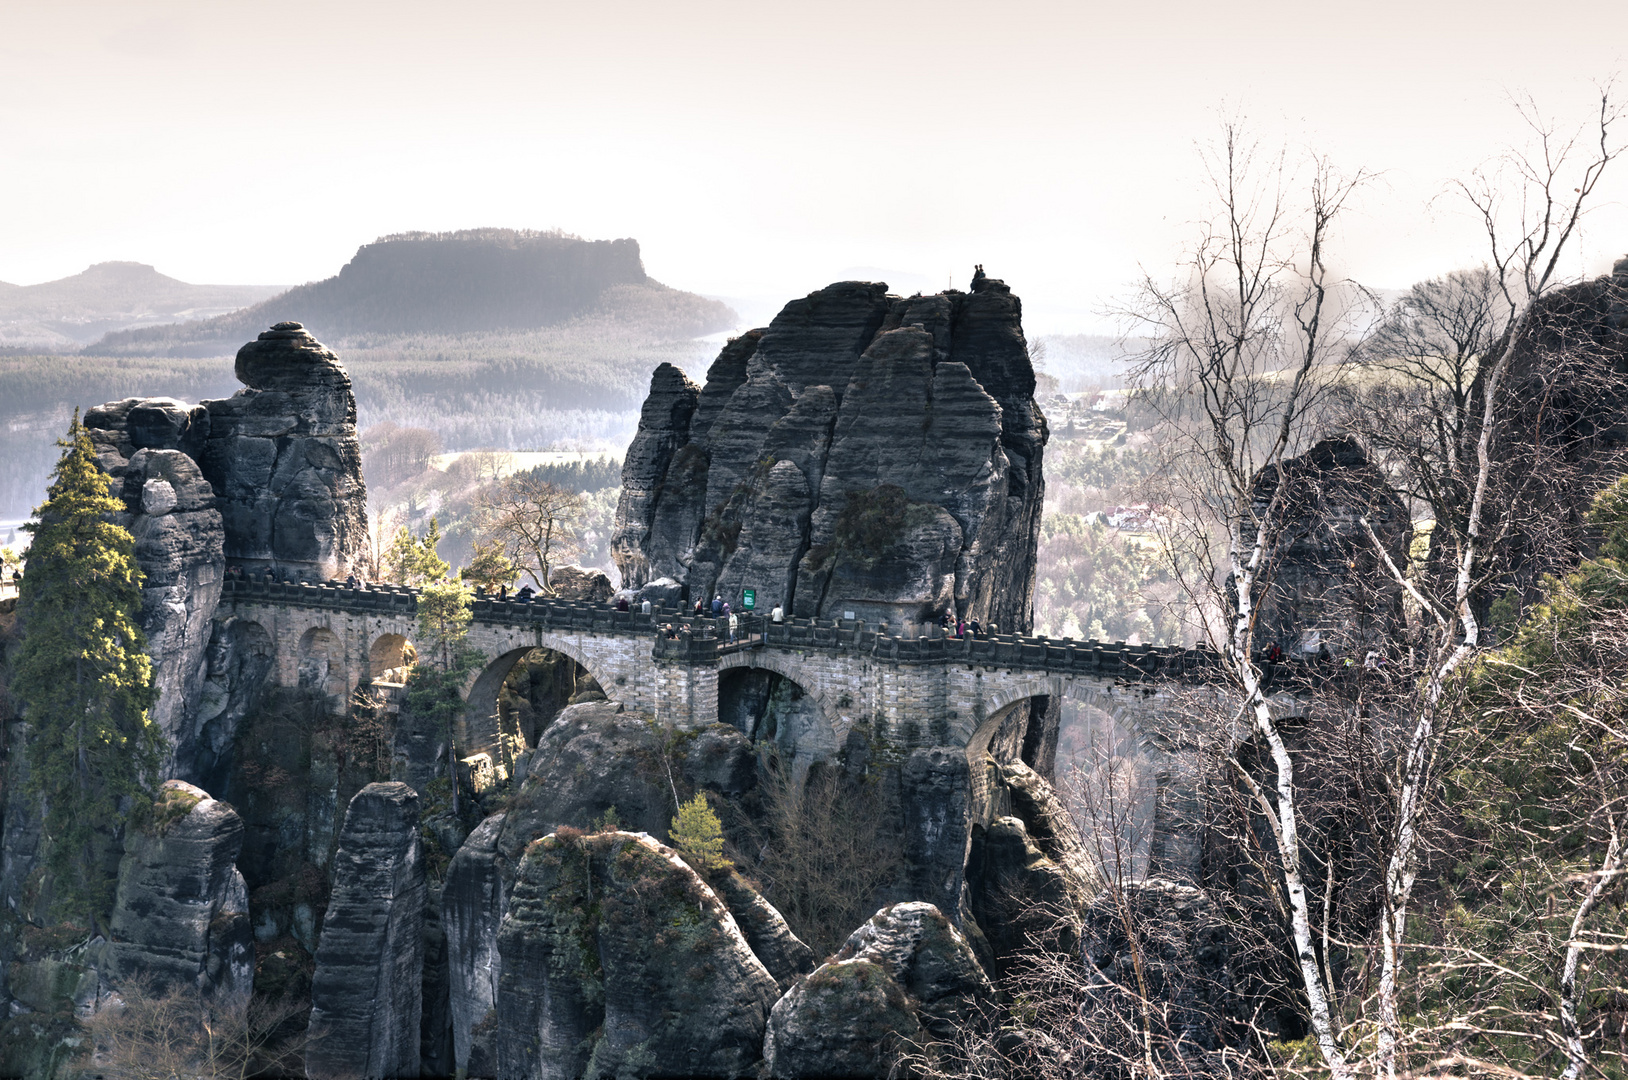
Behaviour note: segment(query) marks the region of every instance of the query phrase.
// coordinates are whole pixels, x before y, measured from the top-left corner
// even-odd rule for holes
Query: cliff
[[[1021,302],[1003,282],[977,275],[970,291],[900,299],[878,283],[840,282],[787,305],[769,325],[728,342],[699,388],[669,364],[656,369],[625,466],[613,551],[625,583],[634,588],[671,578],[693,599],[721,594],[738,608],[745,589],[754,589],[757,609],[827,617],[845,615],[897,626],[948,612],[1011,630],[1030,628],[1036,547],[1043,495],[1042,458],[1047,434],[1021,324]]]

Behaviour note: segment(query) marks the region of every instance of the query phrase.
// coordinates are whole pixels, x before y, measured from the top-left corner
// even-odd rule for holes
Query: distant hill
[[[253,304],[281,291],[277,286],[194,285],[163,275],[150,265],[133,262],[110,262],[95,264],[79,274],[29,287],[0,282],[0,348],[62,350],[78,348],[113,330],[215,316]]]
[[[636,240],[589,241],[562,233],[504,229],[483,229],[446,233],[403,233],[364,245],[335,277],[299,286],[252,307],[207,320],[111,333],[85,352],[100,355],[205,356],[230,352],[268,326],[285,319],[299,321],[329,345],[381,345],[381,337],[423,338],[536,330],[590,318],[636,327],[657,339],[687,339],[733,327],[736,315],[725,304],[664,286],[645,276]]]

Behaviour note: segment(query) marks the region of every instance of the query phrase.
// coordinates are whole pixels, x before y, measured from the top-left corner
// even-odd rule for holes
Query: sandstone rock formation
[[[964,937],[935,906],[914,901],[885,907],[851,935],[837,955],[800,981],[774,1005],[763,1048],[768,1074],[778,1080],[835,1077],[873,1077],[889,1075],[894,1056],[930,1040],[952,1038],[958,1028],[978,1023],[982,1006],[993,1001],[993,988]]]
[[[530,844],[563,828],[589,829],[613,811],[623,829],[665,837],[674,809],[663,753],[667,736],[650,714],[628,711],[615,702],[595,701],[568,706],[542,734],[524,780],[504,811],[488,818],[461,844],[448,869],[442,896],[442,915],[446,928],[455,1062],[472,1076],[487,1075],[495,1052],[493,1021],[502,962],[498,946],[499,927],[510,906],[518,868]],[[725,725],[715,725],[687,739],[670,757],[674,773],[684,785],[738,796],[755,784],[754,760],[742,735]],[[748,885],[725,878],[713,883],[754,949],[777,980],[801,974],[807,950],[775,912]]]
[[[109,929],[111,937],[105,960],[105,978],[117,988],[142,979],[158,994],[176,988],[246,1002],[252,989],[254,957],[247,888],[234,863],[242,846],[243,825],[235,810],[192,785],[172,779],[163,785],[147,825],[128,830]]]
[[[1131,1010],[1140,1008],[1130,995],[1114,988],[1137,986],[1138,974],[1131,969],[1138,962],[1151,999],[1160,1003],[1155,1036],[1160,1046],[1195,1052],[1216,1051],[1232,1043],[1238,1034],[1231,954],[1228,926],[1218,906],[1200,889],[1155,879],[1126,883],[1097,897],[1084,911],[1082,955],[1104,990],[1093,997],[1094,1008],[1108,1015],[1107,1022],[1093,1025],[1098,1031],[1137,1031]],[[1209,1072],[1200,1063],[1188,1062],[1199,1073]],[[1138,1051],[1127,1039],[1125,1049],[1134,1056]],[[1127,921],[1137,937],[1133,951]],[[1121,1017],[1127,1022],[1115,1023],[1108,1017]]]
[[[252,573],[270,569],[288,578],[324,578],[345,575],[365,544],[365,492],[350,381],[336,357],[293,323],[281,323],[241,349],[235,371],[246,388],[231,398],[190,405],[168,398],[129,398],[88,409],[83,420],[100,462],[127,507],[121,521],[135,535],[137,560],[146,576],[142,620],[160,694],[151,714],[172,746],[171,774],[200,781],[217,766],[270,663],[270,642],[213,622],[227,565]]]
[[[293,321],[274,326],[238,351],[235,372],[246,388],[228,399],[206,402],[210,422],[199,462],[217,493],[225,526],[227,561],[251,573],[267,568],[325,579],[344,576],[366,542],[365,491],[355,427],[356,411],[349,377],[335,355]]]
[[[1279,469],[1265,468],[1256,476],[1251,496],[1258,512],[1263,514],[1281,484],[1286,485],[1278,519],[1282,524],[1269,549],[1265,589],[1257,600],[1256,641],[1277,643],[1287,652],[1357,656],[1395,641],[1403,623],[1401,586],[1393,584],[1359,522],[1366,517],[1396,564],[1405,566],[1412,530],[1409,512],[1359,444],[1345,437],[1321,440],[1303,455],[1285,461]],[[1246,545],[1255,542],[1252,534],[1245,536]]]
[[[420,1068],[421,978],[426,885],[419,833],[419,797],[407,784],[392,782],[370,784],[351,799],[334,862],[332,892],[317,951],[306,1055],[307,1075],[313,1078],[376,1078],[418,1076]]]
[[[827,617],[846,613],[896,626],[950,609],[1009,631],[1029,628],[1043,482],[1040,463],[1047,435],[1021,326],[1021,304],[1003,282],[981,277],[970,292],[903,299],[888,295],[884,284],[841,282],[787,305],[768,327],[730,341],[698,388],[670,364],[657,369],[627,458],[613,550],[625,584],[634,589],[661,577],[682,583],[691,599],[721,593],[738,606],[743,588],[756,589],[757,607]]]
[[[150,714],[181,760],[196,734],[191,708],[203,693],[213,618],[224,575],[224,529],[213,491],[192,457],[178,447],[196,444],[195,430],[207,427],[207,414],[201,405],[190,409],[172,399],[128,399],[86,411],[84,422],[102,468],[113,478],[127,511],[118,520],[134,535],[136,558],[145,575],[141,624],[147,636],[158,696]],[[174,772],[192,776],[191,760],[174,761]]]
[[[669,850],[644,834],[612,832],[587,836],[552,834],[527,848],[499,939],[503,962],[496,1012],[500,1075],[575,1080],[576,1076],[629,1075],[736,1077],[749,1075],[760,1056],[765,1025],[778,992],[777,983],[749,948],[728,908],[700,876]]]
[[[609,600],[615,591],[609,577],[603,570],[587,569],[573,564],[555,568],[550,575],[550,585],[558,599],[590,603],[603,603]]]

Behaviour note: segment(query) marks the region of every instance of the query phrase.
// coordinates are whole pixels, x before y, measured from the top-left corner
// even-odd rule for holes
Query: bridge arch
[[[792,658],[765,650],[746,650],[725,655],[719,662],[718,695],[718,714],[720,721],[731,724],[753,741],[770,740],[790,751],[803,768],[811,761],[833,759],[840,748],[838,703],[830,701],[817,680]],[[754,678],[753,672],[774,676],[768,679]]]
[[[490,757],[494,766],[507,771],[509,760],[523,748],[533,746],[546,722],[529,731],[516,717],[505,723],[503,696],[505,684],[518,666],[532,654],[553,654],[566,662],[567,668],[555,676],[557,685],[550,697],[549,707],[563,707],[583,678],[604,690],[604,684],[584,661],[580,651],[547,634],[532,634],[533,642],[509,643],[494,655],[488,650],[488,658],[466,690],[464,707],[458,733],[460,753],[466,757],[484,753]]]
[[[369,674],[371,681],[399,685],[405,683],[407,671],[417,659],[417,650],[404,634],[386,632],[376,637],[369,650]]]
[[[335,703],[343,702],[350,689],[346,671],[344,647],[339,637],[326,625],[308,627],[299,640],[297,659],[297,681],[300,688],[321,691]]]

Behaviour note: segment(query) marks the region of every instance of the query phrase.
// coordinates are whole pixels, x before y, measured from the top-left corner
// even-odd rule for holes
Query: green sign
[[[742,605],[744,609],[749,610],[755,609],[755,589],[748,588],[743,590],[743,598]]]

